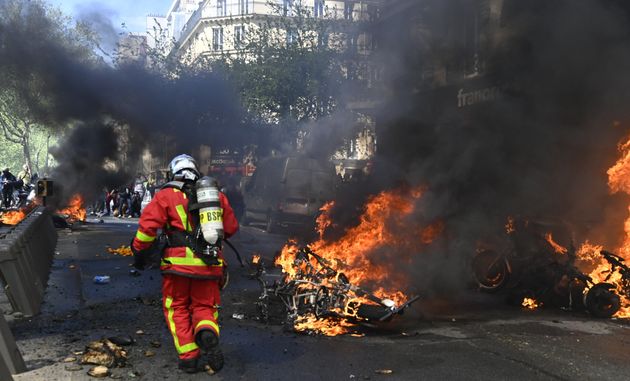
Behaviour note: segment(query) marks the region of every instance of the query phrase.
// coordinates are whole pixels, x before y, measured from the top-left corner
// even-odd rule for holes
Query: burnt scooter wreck
[[[510,243],[503,249],[486,248],[477,252],[472,262],[473,275],[481,291],[492,293],[505,293],[509,304],[520,305],[524,298],[531,298],[545,305],[574,310],[585,309],[595,317],[607,318],[612,316],[620,309],[620,297],[614,292],[615,286],[605,282],[595,284],[592,278],[580,271],[575,265],[576,252],[572,243],[566,248],[553,241],[552,231],[568,231],[562,224],[533,221],[520,218],[510,221],[507,227]]]
[[[278,298],[282,303],[286,311],[285,325],[290,328],[301,317],[311,314],[318,318],[334,318],[367,325],[391,320],[393,316],[400,314],[410,305],[419,299],[418,295],[399,305],[392,300],[380,298],[350,283],[347,277],[341,272],[335,269],[331,262],[315,253],[306,246],[297,252],[293,264],[295,274],[280,274],[268,273],[263,261],[259,260],[255,263],[256,269],[254,276],[259,282],[261,289],[261,294],[257,303],[261,321],[268,321],[270,298]]]

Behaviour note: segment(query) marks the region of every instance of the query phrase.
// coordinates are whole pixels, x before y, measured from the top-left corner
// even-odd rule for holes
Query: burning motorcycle
[[[622,293],[626,298],[630,298],[630,267],[625,262],[624,258],[610,252],[603,250],[602,249],[599,253],[612,266],[605,279],[606,284],[610,284],[611,281],[614,274],[617,273],[620,275],[620,279],[617,281],[618,285],[618,291]]]
[[[377,323],[390,321],[395,315],[402,314],[405,309],[418,300],[419,296],[413,297],[398,306],[393,300],[381,298],[365,290],[350,283],[344,273],[337,270],[332,262],[316,254],[309,247],[303,247],[297,252],[293,264],[294,274],[286,274],[268,273],[263,262],[259,259],[255,262],[256,272],[254,276],[260,284],[261,294],[257,303],[261,321],[269,321],[269,306],[270,298],[275,297],[281,301],[286,311],[285,325],[293,329],[302,317],[312,316],[316,319],[327,319],[344,320],[354,324],[373,325]]]
[[[472,260],[473,275],[481,291],[495,293],[506,290],[508,295],[508,302],[519,305],[524,299],[529,298],[539,301],[545,305],[552,305],[570,309],[587,309],[593,316],[605,318],[613,316],[620,309],[620,297],[615,292],[615,285],[606,282],[595,283],[591,277],[583,273],[575,266],[576,252],[572,243],[567,249],[554,241],[550,230],[558,227],[545,223],[522,219],[512,220],[508,231],[510,242],[506,249],[499,251],[492,249],[480,250]]]

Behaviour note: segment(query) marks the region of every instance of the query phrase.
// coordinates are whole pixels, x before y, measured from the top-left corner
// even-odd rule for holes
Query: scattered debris
[[[151,357],[155,356],[156,353],[154,351],[148,350],[144,352],[145,357]]]
[[[98,275],[94,277],[93,282],[96,284],[108,284],[110,281],[110,276],[106,275]]]
[[[160,348],[161,346],[161,342],[157,341],[152,341],[151,340],[150,345],[155,348]]]
[[[69,371],[71,372],[83,370],[83,368],[81,365],[75,364],[71,364],[73,365],[67,365],[63,368],[67,371]]]
[[[393,373],[393,370],[389,369],[377,369],[379,370],[375,370],[375,372],[376,374],[389,375]]]
[[[244,318],[244,314],[242,314],[234,313],[232,316],[233,319],[239,320],[243,320]]]
[[[129,275],[135,277],[137,277],[141,275],[141,274],[138,270],[134,269],[130,269],[132,270],[129,270]]]
[[[128,336],[112,336],[114,337],[109,337],[108,340],[115,344],[119,346],[127,346],[131,345],[135,343],[135,341],[132,337]]]
[[[127,355],[126,351],[106,338],[101,340],[90,342],[86,348],[86,350],[80,361],[81,364],[87,364],[100,365],[108,367],[122,367],[126,364]]]
[[[63,360],[64,363],[69,363],[74,362],[78,359],[75,357],[68,357]]]
[[[124,256],[133,256],[133,253],[130,246],[121,245],[119,248],[113,249],[111,247],[107,248],[107,251],[111,254],[119,255]]]
[[[144,331],[142,330],[137,330],[136,333],[138,335],[144,335]]]
[[[74,269],[77,267],[73,264],[72,264],[67,267],[70,269]]]
[[[107,377],[109,374],[109,369],[105,366],[97,366],[93,368],[92,368],[88,371],[88,375],[96,378],[100,378]]]

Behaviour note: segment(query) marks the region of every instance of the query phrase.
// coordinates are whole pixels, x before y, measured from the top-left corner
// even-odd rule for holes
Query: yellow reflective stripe
[[[152,242],[157,238],[144,233],[139,230],[138,230],[136,234],[136,239],[137,239],[142,242]]]
[[[194,342],[180,346],[178,336],[177,338],[175,322],[173,318],[174,312],[172,308],[172,301],[173,301],[171,297],[166,297],[165,306],[168,312],[167,314],[168,318],[169,328],[173,337],[175,346],[179,354],[187,353],[192,351],[198,349],[198,346]]]
[[[215,320],[218,319],[219,314],[218,311],[215,311],[214,314],[214,318]]]
[[[179,204],[180,205],[176,205],[176,210],[179,216],[182,223],[182,225],[188,232],[192,231],[192,229],[187,217],[187,215],[183,205]]]
[[[191,258],[187,257],[183,258],[184,257],[165,257],[161,262],[162,265],[166,265],[171,264],[175,265],[198,266],[209,266],[199,258],[195,257]],[[214,265],[209,267],[223,267],[223,260],[219,258],[219,265]]]
[[[220,331],[219,328],[218,324],[216,322],[209,320],[202,320],[196,325],[195,330],[196,332],[200,326],[208,326],[208,325],[215,329],[215,331],[217,334],[218,335]]]

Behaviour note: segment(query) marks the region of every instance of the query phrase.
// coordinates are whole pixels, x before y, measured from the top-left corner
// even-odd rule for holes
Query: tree
[[[316,17],[303,0],[284,3],[269,2],[269,6],[274,10],[272,15],[258,15],[254,22],[249,24],[246,37],[240,36],[240,48],[218,55],[207,55],[193,59],[187,51],[176,46],[174,50],[178,55],[178,60],[190,63],[189,70],[206,70],[222,72],[237,89],[245,109],[249,111],[252,125],[269,127],[283,137],[292,141],[300,134],[300,129],[305,123],[318,120],[344,108],[348,93],[362,91],[361,86],[356,86],[361,76],[357,75],[359,56],[355,50],[357,37],[363,24],[335,17],[328,8],[326,14]],[[172,60],[173,53],[164,60]],[[207,51],[216,50],[209,45]]]
[[[46,79],[44,69],[36,63],[26,62],[36,48],[46,58],[47,48],[38,44],[53,39],[73,53],[77,57],[82,57],[87,60],[96,60],[94,49],[97,45],[96,35],[84,24],[80,23],[70,26],[70,19],[57,10],[49,7],[43,1],[11,0],[2,0],[0,4],[0,128],[5,147],[0,155],[0,160],[16,165],[15,150],[7,148],[7,144],[20,146],[22,161],[37,171],[42,164],[44,171],[48,170],[50,144],[53,132],[64,130],[65,125],[57,125],[45,117],[50,106],[50,100],[41,89]]]

